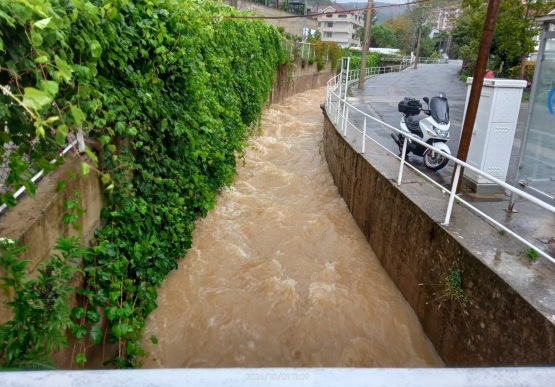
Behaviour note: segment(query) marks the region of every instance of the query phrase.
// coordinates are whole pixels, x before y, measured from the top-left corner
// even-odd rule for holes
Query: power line
[[[317,14],[303,15],[277,16],[239,16],[229,15],[222,17],[226,19],[230,18],[237,19],[281,19],[304,18],[317,18],[321,16],[337,14],[345,14],[363,11],[370,10],[377,10],[387,8],[400,7],[414,5],[429,2],[433,0],[419,0],[413,2],[401,4],[392,4],[384,6],[362,8],[358,9],[354,9],[342,11],[321,13]],[[213,16],[213,18],[218,18],[222,16]]]

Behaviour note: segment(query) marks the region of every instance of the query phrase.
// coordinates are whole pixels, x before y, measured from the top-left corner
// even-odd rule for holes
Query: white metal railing
[[[422,139],[386,123],[358,109],[347,101],[346,93],[342,87],[348,87],[348,83],[356,79],[354,77],[345,83],[341,73],[328,81],[326,91],[325,109],[330,119],[335,125],[336,129],[346,137],[349,126],[362,134],[362,147],[361,151],[363,155],[365,151],[366,137],[401,161],[397,180],[397,184],[401,186],[404,166],[411,168],[421,176],[425,178],[445,192],[449,193],[449,198],[444,220],[442,226],[449,226],[452,211],[456,195],[456,190],[446,188],[420,172],[416,168],[405,161],[407,143],[409,139],[447,158],[456,164],[454,174],[453,187],[457,187],[460,177],[461,167],[471,171],[533,203],[554,214],[555,214],[555,207],[550,205],[511,185],[492,176],[487,173],[468,164],[449,154],[445,153],[422,141]],[[369,136],[366,131],[369,119],[399,134],[403,134],[404,139],[403,148],[400,157]],[[458,196],[456,200],[502,229],[555,264],[555,259],[519,235]],[[363,116],[362,128],[357,127],[355,123],[349,121],[349,112],[355,112]],[[368,69],[371,73],[380,74],[374,70]],[[348,72],[350,78],[352,71]]]
[[[418,57],[418,63],[421,64],[444,64],[448,63],[447,59],[443,58]],[[411,64],[413,64],[415,60],[415,56],[405,56],[401,57],[397,58],[393,57],[387,57],[383,60],[388,61],[396,61],[398,60],[403,62],[407,62]]]
[[[26,371],[0,372],[0,386],[53,387],[75,386],[100,387],[191,386],[276,387],[288,386],[303,387],[367,386],[380,387],[407,386],[416,387],[433,387],[449,385],[451,387],[495,387],[520,386],[551,387],[555,376],[555,367],[532,367],[432,368],[256,368],[191,368],[88,370]]]
[[[311,59],[316,60],[316,56],[317,58],[315,47],[310,43],[290,41],[283,39],[282,44],[286,53],[290,55],[292,59],[300,58],[309,60]],[[329,50],[326,50],[326,54],[324,56],[324,60],[329,60]]]
[[[69,150],[73,148],[77,145],[79,151],[84,151],[84,145],[82,132],[75,138],[70,140],[70,144],[65,147],[59,155],[62,156],[66,154]],[[31,178],[31,182],[34,183],[40,178],[44,175],[44,169],[42,169]],[[21,186],[13,195],[15,199],[22,195],[26,190],[25,186]],[[0,204],[0,214],[7,208],[7,204]],[[55,159],[50,162],[55,164],[56,160]],[[71,135],[72,137],[76,137],[72,134]]]
[[[365,78],[375,75],[394,72],[398,72],[410,66],[410,62],[403,62],[399,65],[374,67],[369,67],[365,68]],[[360,69],[353,69],[348,71],[347,82],[350,82],[359,79]]]
[[[418,59],[418,63],[421,64],[443,64],[447,63],[447,60],[443,58],[435,58],[419,57]],[[413,57],[413,61],[414,63],[414,59]]]

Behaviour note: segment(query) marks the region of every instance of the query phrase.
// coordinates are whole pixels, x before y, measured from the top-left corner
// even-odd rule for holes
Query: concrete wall
[[[553,365],[555,361],[555,309],[553,305],[553,289],[555,274],[552,265],[537,262],[532,264],[528,258],[510,255],[523,247],[506,237],[498,235],[496,229],[461,206],[455,204],[452,221],[456,226],[444,227],[439,224],[445,212],[448,197],[406,168],[401,187],[391,180],[398,175],[399,161],[368,141],[363,156],[348,143],[360,144],[359,135],[348,135],[349,142],[338,132],[324,111],[324,152],[335,183],[360,228],[391,278],[415,311],[426,333],[440,356],[448,366],[463,366]],[[469,301],[464,304],[443,298],[446,277],[450,268],[462,270],[462,288]]]
[[[38,274],[36,270],[40,263],[45,261],[50,253],[57,253],[52,250],[61,233],[69,236],[78,235],[79,231],[75,230],[73,226],[64,224],[61,220],[66,211],[63,204],[64,200],[78,200],[81,207],[85,208],[85,212],[79,219],[83,243],[87,244],[94,235],[95,229],[102,226],[100,219],[100,211],[104,203],[102,185],[96,173],[93,171],[83,178],[80,174],[80,158],[74,155],[70,155],[63,166],[48,175],[39,182],[35,198],[26,196],[12,209],[7,211],[0,219],[0,236],[18,240],[20,245],[28,245],[27,249],[19,257],[31,261],[28,265],[29,273],[31,277]],[[0,325],[12,318],[11,311],[4,303],[9,300],[9,295],[0,293]],[[71,356],[71,348],[62,348],[61,353],[52,353],[56,362],[62,368],[69,367]],[[77,290],[83,285],[83,277],[77,273],[70,284]],[[63,192],[58,192],[58,183],[61,179],[67,182]],[[75,294],[70,303],[70,308],[81,304]],[[81,194],[81,200],[74,196],[74,190]],[[76,178],[69,177],[68,172],[72,172]],[[0,275],[4,274],[0,268]]]
[[[234,5],[238,10],[245,11],[251,11],[256,16],[292,16],[293,14],[276,9],[277,8],[268,7],[262,4],[239,0],[223,0],[223,4]],[[303,35],[303,18],[291,18],[289,19],[264,19],[269,23],[277,27],[281,26],[285,28],[285,32],[296,35],[301,36]],[[315,18],[306,18],[306,27],[316,31],[317,28],[317,22]]]
[[[289,96],[319,87],[325,86],[328,80],[333,77],[331,62],[327,61],[325,67],[322,71],[318,71],[316,61],[310,66],[306,60],[304,62],[300,60],[294,63],[291,74],[287,65],[284,65],[279,68],[277,78],[274,84],[272,93],[270,94],[269,103],[279,103]]]

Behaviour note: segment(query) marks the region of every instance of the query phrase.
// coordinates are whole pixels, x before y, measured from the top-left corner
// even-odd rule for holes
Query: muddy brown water
[[[317,367],[355,366],[360,367],[425,367],[442,365],[413,311],[385,272],[338,193],[327,167],[322,148],[323,118],[319,105],[324,99],[326,89],[318,89],[293,96],[280,105],[273,105],[263,113],[262,134],[251,140],[245,166],[239,166],[234,186],[221,194],[216,207],[205,219],[197,223],[192,246],[176,271],[170,273],[159,291],[159,306],[148,319],[143,343],[150,356],[144,359],[144,367]],[[150,344],[151,335],[158,336],[158,345]]]

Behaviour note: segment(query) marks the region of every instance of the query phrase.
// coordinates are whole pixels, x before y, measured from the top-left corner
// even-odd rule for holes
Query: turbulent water
[[[170,273],[159,292],[159,307],[149,317],[144,338],[144,346],[151,356],[144,359],[144,367],[255,367],[304,366],[416,367],[437,366],[442,364],[423,331],[414,313],[385,272],[339,195],[328,170],[322,147],[323,118],[319,105],[324,99],[324,88],[292,96],[281,105],[273,105],[263,113],[262,134],[251,141],[245,165],[239,167],[235,185],[220,195],[216,208],[203,220],[197,223],[193,246],[181,262],[178,270]],[[150,344],[150,335],[157,335],[158,345]]]

